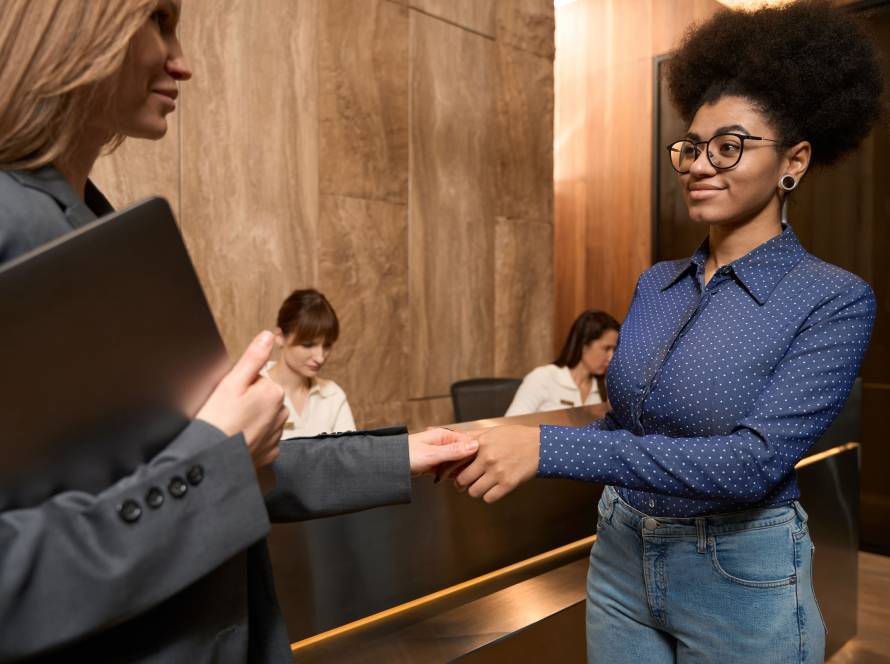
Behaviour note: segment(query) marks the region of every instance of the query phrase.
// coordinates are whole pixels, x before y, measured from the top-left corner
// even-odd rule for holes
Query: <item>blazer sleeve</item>
[[[138,615],[182,590],[267,534],[270,524],[243,436],[229,438],[206,422],[194,421],[152,461],[98,495],[72,491],[59,493],[37,507],[0,512],[0,662],[32,656],[83,637]],[[164,501],[152,509],[145,499],[151,490],[157,504],[157,491]]]
[[[350,432],[329,436],[281,440],[279,457],[274,464],[277,486],[266,498],[271,520],[275,522],[304,520],[392,504],[409,502],[411,498],[411,477],[408,451],[407,432],[403,427],[360,432]]]

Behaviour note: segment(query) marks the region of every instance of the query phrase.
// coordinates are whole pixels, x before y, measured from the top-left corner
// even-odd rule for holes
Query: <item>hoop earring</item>
[[[779,182],[779,186],[786,191],[791,191],[795,189],[798,185],[798,180],[794,176],[790,175],[783,175]]]

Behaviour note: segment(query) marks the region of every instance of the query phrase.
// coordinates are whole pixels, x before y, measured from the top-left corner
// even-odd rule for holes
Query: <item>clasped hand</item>
[[[475,438],[480,447],[474,459],[456,462],[440,466],[437,472],[438,477],[453,478],[457,489],[466,490],[471,497],[481,498],[487,503],[492,503],[502,498],[522,483],[534,477],[538,470],[540,459],[540,435],[538,427],[510,425],[464,432]]]

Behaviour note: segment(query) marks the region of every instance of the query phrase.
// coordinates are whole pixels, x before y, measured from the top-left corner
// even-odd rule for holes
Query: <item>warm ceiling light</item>
[[[735,9],[756,9],[768,6],[779,6],[788,4],[794,0],[717,0],[727,7]]]

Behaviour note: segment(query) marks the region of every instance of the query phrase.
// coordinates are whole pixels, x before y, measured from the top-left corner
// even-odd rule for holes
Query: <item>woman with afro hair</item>
[[[811,165],[829,164],[856,147],[879,117],[882,82],[875,48],[848,14],[823,2],[800,2],[751,12],[723,10],[687,35],[671,61],[668,84],[674,101],[688,123],[688,131],[668,146],[668,156],[681,182],[690,216],[708,236],[691,258],[656,264],[640,277],[608,375],[612,412],[588,427],[503,427],[482,432],[478,458],[458,475],[456,483],[491,503],[534,475],[606,483],[598,508],[598,537],[590,556],[587,613],[588,662],[731,662],[823,662],[825,630],[812,585],[813,548],[793,469],[845,404],[868,343],[875,314],[874,292],[863,280],[806,252],[783,217],[784,205]]]

